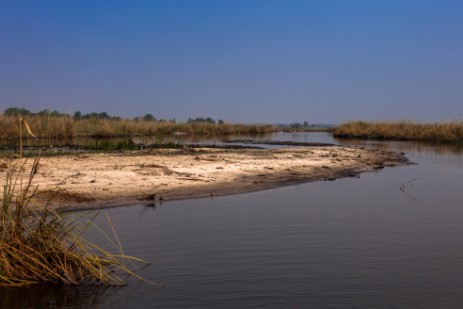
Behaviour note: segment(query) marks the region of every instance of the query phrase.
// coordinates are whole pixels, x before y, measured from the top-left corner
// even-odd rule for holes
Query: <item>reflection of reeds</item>
[[[34,159],[28,179],[23,179],[25,163],[15,170],[13,164],[9,169],[3,188],[2,207],[0,214],[0,286],[19,286],[37,283],[91,284],[118,285],[125,283],[118,275],[122,273],[136,276],[125,264],[131,261],[144,262],[135,258],[124,255],[119,245],[115,245],[119,253],[113,254],[98,246],[85,240],[82,235],[87,228],[92,226],[95,216],[90,216],[85,224],[79,224],[80,218],[69,219],[69,216],[62,215],[46,207],[39,212],[32,210],[30,204],[37,192],[37,187],[33,187],[32,180],[39,167],[39,159]]]
[[[275,132],[276,128],[270,125],[248,124],[238,124],[190,123],[181,123],[148,121],[125,119],[101,119],[93,118],[76,120],[69,116],[65,115],[58,116],[52,115],[33,115],[28,117],[29,124],[34,129],[34,134],[41,138],[63,138],[86,137],[118,137],[141,136],[152,136],[162,134],[170,134],[176,132],[182,132],[195,135],[204,135],[211,136],[229,134],[259,134]],[[4,141],[12,138],[17,138],[19,134],[17,126],[15,122],[15,117],[0,115],[0,141]]]
[[[114,295],[119,291],[119,287],[97,286],[78,286],[56,285],[42,285],[38,284],[33,286],[12,288],[0,288],[0,308],[16,309],[31,308],[43,308],[66,309],[72,308],[91,309],[105,307],[104,304],[107,299]]]
[[[339,125],[334,131],[334,137],[341,137],[357,138],[370,139],[393,140],[411,140],[428,141],[448,143],[463,143],[463,121],[458,121],[438,123],[416,123],[409,121],[383,122],[374,122],[352,121]]]

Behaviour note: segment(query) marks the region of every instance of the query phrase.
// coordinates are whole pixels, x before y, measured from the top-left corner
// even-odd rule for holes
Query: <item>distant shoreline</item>
[[[341,124],[332,130],[334,138],[352,138],[361,139],[384,140],[409,141],[418,141],[455,144],[463,144],[463,121],[458,121],[434,123],[420,123],[408,121],[370,122],[360,121],[352,121]]]

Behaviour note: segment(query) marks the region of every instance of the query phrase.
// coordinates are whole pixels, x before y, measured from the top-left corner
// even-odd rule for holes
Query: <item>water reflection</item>
[[[225,135],[209,136],[183,135],[161,134],[160,135],[150,136],[137,136],[126,138],[93,138],[51,139],[27,139],[23,140],[23,147],[60,147],[72,145],[79,146],[94,146],[95,144],[106,143],[117,143],[129,140],[134,143],[147,145],[170,144],[183,144],[206,143],[210,143],[227,142],[234,139],[243,138],[256,139],[271,138],[272,134],[254,135]],[[18,141],[15,139],[1,141],[0,146],[9,148],[18,146]]]
[[[441,144],[425,142],[413,141],[375,141],[369,140],[347,139],[335,139],[337,144],[348,145],[360,146],[365,147],[386,150],[398,151],[408,153],[406,152],[424,153],[438,155],[463,155],[463,145],[447,144]]]
[[[255,144],[261,142],[264,147],[274,148],[277,147],[283,147],[286,145],[265,145],[266,142],[311,143],[338,144],[343,145],[353,145],[386,150],[391,150],[405,152],[425,152],[438,155],[451,155],[455,154],[459,155],[463,154],[463,145],[439,144],[426,142],[408,141],[384,141],[334,138],[330,133],[324,132],[306,132],[302,133],[280,132],[257,135],[220,135],[214,136],[176,135],[166,134],[146,137],[118,138],[109,138],[103,139],[85,138],[63,139],[28,139],[24,141],[24,148],[44,147],[46,148],[87,147],[94,148],[103,145],[115,145],[129,141],[135,144],[149,145],[182,144],[243,144],[250,143]],[[3,152],[15,150],[17,140],[12,141],[4,141],[0,145],[4,148]]]
[[[19,309],[34,308],[53,308],[60,309],[81,308],[83,309],[101,307],[109,297],[113,297],[120,288],[120,287],[81,286],[66,286],[34,285],[29,287],[17,288],[0,288],[0,308]]]
[[[415,164],[362,174],[358,179],[340,179],[333,182],[318,182],[242,195],[208,199],[151,204],[105,210],[116,227],[126,253],[153,262],[139,274],[148,280],[165,284],[165,288],[144,284],[129,284],[117,293],[111,289],[71,287],[34,287],[23,289],[0,289],[0,308],[143,308],[162,307],[179,308],[300,308],[309,307],[326,308],[459,308],[463,300],[463,276],[461,272],[463,257],[463,207],[463,197],[461,189],[463,150],[461,146],[408,142],[335,140],[327,133],[275,133],[255,140],[333,143],[404,152]]]

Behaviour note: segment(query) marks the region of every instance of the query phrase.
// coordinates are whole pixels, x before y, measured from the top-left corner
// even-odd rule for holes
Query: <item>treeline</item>
[[[190,118],[187,121],[187,123],[203,123],[216,124],[216,121],[210,117],[206,118],[199,117],[194,119]],[[223,120],[219,120],[218,119],[217,124],[224,124],[224,122]]]
[[[47,109],[34,113],[24,108],[11,107],[4,110],[4,116],[16,116],[19,114],[23,116],[38,116],[65,117],[72,117],[68,114],[61,113],[56,110],[51,111]],[[94,112],[86,114],[82,114],[80,111],[76,111],[72,116],[73,120],[90,119],[103,119],[122,120],[122,117],[114,116],[109,115],[107,112],[99,112],[101,113]],[[133,120],[138,121],[142,120],[145,121],[159,121],[151,114],[144,114],[146,115],[133,118]],[[160,119],[159,122],[174,122],[175,124],[175,119],[168,120]]]
[[[72,115],[60,113],[56,110],[51,111],[47,109],[34,113],[24,108],[10,107],[4,110],[4,116],[16,116],[19,114],[23,116],[46,116],[69,117]],[[122,117],[114,116],[109,115],[107,112],[99,112],[101,113],[94,112],[86,114],[82,114],[80,111],[76,111],[72,116],[73,120],[100,119],[122,120]],[[165,122],[176,123],[176,118],[168,119],[158,119],[152,114],[148,113],[142,116],[138,116],[133,118],[134,121],[147,121],[163,123]],[[195,118],[189,118],[186,123],[197,123],[220,124],[226,123],[222,120],[215,121],[214,119],[209,117],[205,118],[201,117]]]
[[[130,119],[110,116],[107,112],[83,114],[77,111],[72,115],[60,113],[56,111],[43,110],[37,113],[33,113],[23,108],[9,107],[0,116],[0,140],[14,140],[19,136],[18,114],[25,116],[33,134],[41,138],[59,138],[92,137],[96,138],[109,137],[151,136],[161,134],[171,134],[177,132],[195,135],[206,135],[210,136],[232,134],[260,134],[274,132],[278,129],[272,125],[258,124],[234,124],[226,123],[222,120],[215,121],[211,118],[191,118],[186,122],[178,122],[174,119],[167,120],[163,119],[156,119],[152,114],[148,114]],[[23,131],[23,137],[28,138],[27,134]]]
[[[18,116],[18,114],[22,115],[23,116],[31,116],[38,115],[45,116],[43,115],[52,116],[70,116],[67,114],[63,114],[55,110],[51,111],[47,109],[45,109],[36,113],[34,113],[24,108],[11,107],[4,110],[4,115],[7,116]]]
[[[335,125],[325,124],[313,124],[309,123],[306,121],[302,122],[293,122],[289,124],[279,124],[278,127],[284,132],[326,132],[331,130],[334,126]]]

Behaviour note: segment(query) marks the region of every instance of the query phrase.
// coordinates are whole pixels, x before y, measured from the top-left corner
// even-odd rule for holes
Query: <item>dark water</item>
[[[96,146],[102,144],[115,144],[129,140],[137,144],[153,145],[154,144],[195,144],[199,143],[210,144],[214,144],[229,143],[235,141],[241,141],[245,140],[252,141],[286,141],[309,142],[335,142],[331,136],[325,133],[291,133],[277,132],[279,133],[251,135],[218,135],[211,137],[206,136],[184,135],[177,135],[167,134],[145,137],[117,138],[84,138],[62,139],[26,139],[22,141],[25,148],[30,147],[61,147],[71,145],[89,147]],[[5,147],[10,148],[17,147],[18,140],[8,140],[0,142],[0,149]]]
[[[463,151],[457,147],[428,145],[416,143],[361,143],[367,147],[382,148],[405,152],[417,165],[389,168],[377,172],[365,173],[358,179],[342,179],[331,182],[316,182],[247,194],[210,199],[170,202],[154,207],[140,205],[106,210],[117,227],[119,236],[127,254],[134,255],[150,261],[152,265],[141,272],[144,277],[164,286],[129,281],[128,287],[113,290],[89,289],[44,289],[39,287],[26,290],[0,290],[2,308],[41,308],[30,304],[48,304],[48,308],[317,308],[459,308],[463,302]],[[277,134],[274,139],[312,142],[336,142],[327,134],[302,134]]]

